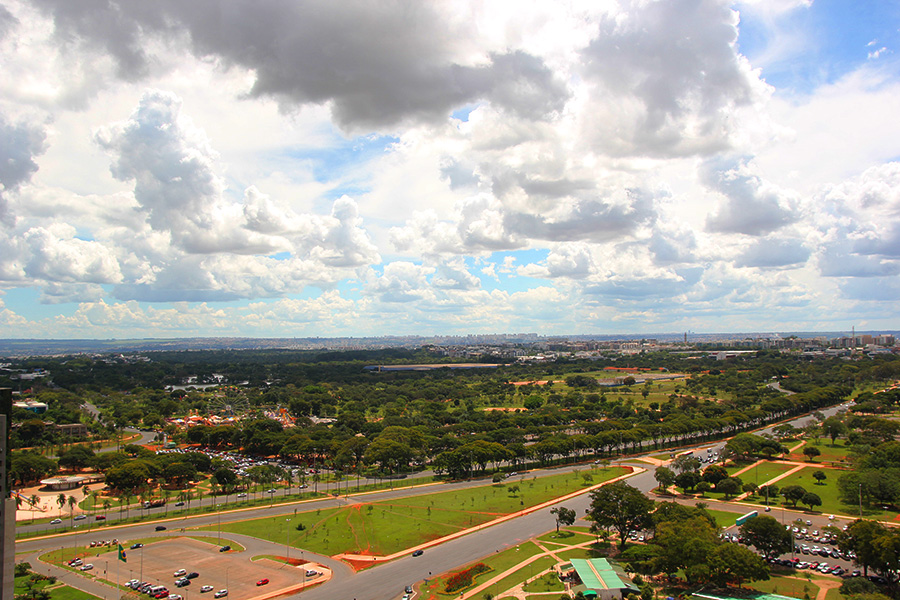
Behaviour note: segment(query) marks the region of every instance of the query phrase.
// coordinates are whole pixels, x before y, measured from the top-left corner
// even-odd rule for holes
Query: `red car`
[[[257,586],[260,586],[265,585],[269,583],[269,579],[265,578],[258,580],[256,583]]]
[[[102,515],[97,515],[94,519],[99,521],[102,520],[106,520],[106,516]]]

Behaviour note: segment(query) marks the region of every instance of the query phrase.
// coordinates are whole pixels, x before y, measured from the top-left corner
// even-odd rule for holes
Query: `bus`
[[[758,511],[752,511],[747,513],[736,519],[735,523],[738,527],[742,525],[749,520],[758,516]]]

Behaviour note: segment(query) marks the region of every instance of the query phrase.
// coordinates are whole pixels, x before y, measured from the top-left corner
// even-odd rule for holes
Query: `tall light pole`
[[[289,525],[286,525],[286,557],[289,565],[290,563],[290,548],[289,541],[290,529]],[[289,518],[285,520],[286,524],[291,523]]]
[[[859,483],[858,486],[858,492],[859,512],[860,518],[862,518],[862,514],[861,495],[861,483]]]

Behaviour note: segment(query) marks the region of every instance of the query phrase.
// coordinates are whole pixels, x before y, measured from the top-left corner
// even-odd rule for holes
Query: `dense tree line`
[[[114,436],[126,425],[164,429],[173,439],[224,449],[240,449],[260,455],[278,456],[308,464],[326,464],[344,472],[374,471],[389,474],[429,464],[454,478],[528,461],[537,464],[645,451],[730,436],[760,425],[841,402],[861,378],[893,371],[893,360],[865,359],[853,364],[769,353],[733,360],[693,359],[661,353],[607,361],[561,361],[534,365],[513,365],[486,370],[370,373],[362,369],[367,364],[435,361],[426,351],[395,350],[352,354],[277,351],[243,352],[218,351],[154,353],[151,360],[116,364],[109,360],[83,357],[26,361],[16,367],[49,369],[53,382],[35,384],[34,398],[47,398],[59,422],[87,420],[97,435]],[[234,426],[198,426],[184,432],[166,423],[169,417],[208,412],[211,393],[190,389],[165,392],[162,385],[181,382],[190,375],[200,382],[222,377],[230,383],[250,383],[216,392],[225,402],[244,401],[254,416]],[[584,375],[608,365],[663,368],[692,374],[667,400],[648,404],[635,401],[649,390],[598,386],[596,378]],[[20,446],[44,438],[33,416],[17,413],[20,434],[15,443]],[[788,397],[766,385],[775,377],[810,389]],[[262,410],[281,406],[296,418],[296,427],[285,428]],[[515,382],[558,378],[566,378],[568,386],[511,385]],[[84,400],[100,407],[100,421],[94,422],[77,408]],[[762,441],[754,453],[777,447]],[[319,417],[333,417],[332,425],[313,422]],[[484,410],[493,407],[512,407],[516,410]],[[736,453],[748,453],[747,448],[733,447]]]

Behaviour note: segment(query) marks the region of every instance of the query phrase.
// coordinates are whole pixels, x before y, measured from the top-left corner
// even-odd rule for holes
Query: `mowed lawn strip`
[[[770,480],[796,467],[797,465],[774,462],[764,462],[750,468],[737,476],[745,483],[754,483],[761,486]],[[729,473],[733,475],[735,471],[740,470],[737,468],[728,468]],[[740,466],[740,468],[745,468],[746,464]]]
[[[777,482],[776,485],[781,489],[791,485],[799,485],[809,492],[815,493],[822,501],[822,505],[815,508],[816,513],[846,515],[852,517],[859,515],[859,507],[857,503],[845,504],[840,501],[838,491],[837,480],[846,471],[823,468],[819,466],[811,465]],[[863,505],[863,516],[883,520],[893,520],[897,515],[896,511],[883,510],[877,507],[867,508]],[[827,476],[823,486],[818,484],[811,474],[818,470],[822,470]],[[778,505],[791,508],[790,504],[785,502],[780,496],[777,501]],[[798,502],[796,510],[803,510],[808,508]],[[752,503],[758,503],[759,499],[747,500]],[[770,500],[770,504],[775,507],[777,503]]]
[[[529,578],[539,573],[543,570],[548,569],[555,565],[558,562],[553,558],[549,556],[545,556],[528,565],[524,566],[490,586],[489,593],[496,594],[508,590],[514,586],[524,582]],[[494,572],[492,576],[498,575]]]
[[[814,581],[818,578],[813,575],[812,581],[806,580],[806,574],[790,576],[771,573],[769,579],[765,581],[755,581],[745,585],[753,589],[763,592],[783,595],[795,598],[815,598],[819,590],[819,586]]]
[[[380,502],[351,504],[345,507],[302,512],[292,517],[271,517],[221,524],[222,531],[244,534],[281,544],[285,543],[327,555],[350,553],[386,555],[465,529],[584,488],[584,473],[591,472],[593,485],[625,473],[621,468],[587,470],[539,478],[524,476],[507,479],[502,485],[489,485]],[[215,531],[215,526],[200,528],[206,531]],[[513,486],[519,486],[513,494]]]

